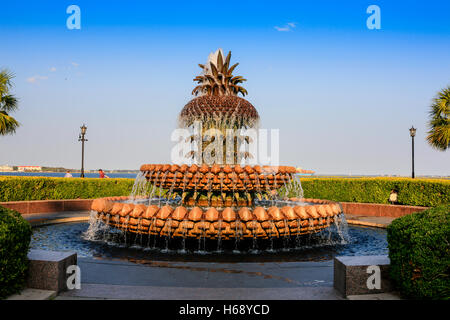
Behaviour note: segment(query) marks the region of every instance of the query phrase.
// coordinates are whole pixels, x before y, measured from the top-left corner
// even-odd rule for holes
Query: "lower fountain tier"
[[[272,166],[254,166],[226,165],[222,166],[218,165],[209,166],[205,164],[201,166],[194,165],[188,166],[189,165],[151,164],[141,165],[140,170],[149,182],[159,188],[170,189],[176,191],[194,190],[199,191],[210,191],[231,192],[235,191],[258,192],[277,189],[285,186],[291,182],[296,171],[295,167],[280,166],[276,167]]]
[[[101,220],[110,226],[127,232],[175,237],[198,238],[202,237],[214,239],[220,238],[225,240],[240,238],[274,238],[315,233],[328,227],[339,218],[342,213],[342,208],[339,203],[324,200],[306,199],[291,199],[292,206],[287,205],[281,208],[273,206],[267,209],[260,207],[252,209],[245,207],[235,211],[232,207],[219,210],[213,207],[204,209],[198,207],[190,208],[180,206],[173,208],[168,205],[160,207],[153,205],[148,206],[123,202],[127,201],[128,197],[114,197],[94,200],[91,209],[97,213],[96,218]],[[299,201],[311,203],[311,205],[298,205]]]

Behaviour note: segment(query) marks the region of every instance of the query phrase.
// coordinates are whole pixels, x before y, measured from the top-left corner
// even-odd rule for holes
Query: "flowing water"
[[[334,224],[317,234],[300,237],[293,237],[284,249],[282,239],[273,238],[273,248],[268,238],[266,242],[257,239],[255,245],[258,254],[248,254],[253,248],[253,240],[237,240],[227,244],[222,240],[221,247],[217,253],[218,244],[216,240],[212,245],[212,250],[208,251],[202,250],[196,252],[199,244],[197,239],[189,239],[182,237],[170,239],[167,252],[161,252],[165,249],[164,238],[150,237],[136,235],[124,246],[122,230],[107,227],[96,219],[90,223],[73,223],[52,225],[34,228],[30,246],[34,249],[55,250],[68,250],[77,251],[79,257],[96,257],[125,259],[134,258],[182,261],[238,261],[243,262],[280,261],[324,261],[329,260],[338,255],[380,255],[388,253],[386,237],[386,233],[384,229],[353,226],[348,226],[339,230]],[[346,233],[346,239],[342,240],[338,233]],[[252,242],[243,245],[247,241]],[[108,228],[107,233],[104,228]]]
[[[140,172],[136,178],[129,198],[128,203],[139,204],[152,204],[163,205],[168,204],[177,205],[181,205],[185,194],[185,183],[182,190],[175,190],[175,178],[165,191],[162,187],[171,171],[166,171],[158,171],[152,183],[147,177],[154,175],[153,171]],[[275,177],[274,189],[268,188],[268,177],[269,173],[262,173],[263,177],[261,182],[259,175],[256,175],[256,190],[253,201],[255,206],[259,205],[265,207],[276,206],[281,207],[288,204],[293,204],[285,201],[286,198],[303,198],[303,191],[301,186],[300,179],[296,174],[289,174],[289,178],[278,182]],[[211,205],[212,185],[212,180],[209,176],[206,184],[208,188],[204,191],[208,196],[208,204]],[[173,175],[182,174],[181,181],[185,182],[190,180],[188,176],[193,174],[188,171],[183,173],[176,171]],[[232,192],[233,198],[236,194],[235,183],[235,176],[232,180]],[[196,183],[192,191],[196,194],[202,191]],[[247,173],[244,173],[243,183],[250,184]],[[222,189],[223,185],[223,178],[220,178],[220,194],[223,195]],[[306,203],[299,202],[294,205],[306,205]],[[196,174],[201,175],[198,171]],[[260,185],[264,185],[263,189]]]

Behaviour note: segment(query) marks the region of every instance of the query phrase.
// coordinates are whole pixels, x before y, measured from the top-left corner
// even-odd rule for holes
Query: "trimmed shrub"
[[[414,213],[394,220],[387,230],[387,237],[390,261],[390,274],[394,285],[404,297],[416,299],[450,299],[450,204],[418,213]]]
[[[25,220],[22,217],[18,212],[4,208],[0,206],[0,300],[10,295],[18,292],[24,287],[28,268],[28,260],[27,256],[32,232],[30,224]]]
[[[314,198],[345,202],[379,203],[387,205],[391,190],[396,190],[398,194],[398,204],[434,207],[443,204],[450,203],[450,180],[438,179],[381,178],[301,178],[302,187],[306,198]],[[94,178],[76,179],[32,177],[9,177],[0,177],[0,202],[13,201],[38,200],[89,199],[111,196],[125,196],[130,195],[135,179],[102,179]]]
[[[0,202],[13,201],[38,200],[86,199],[88,199],[112,196],[122,196],[129,195],[132,189],[134,183],[134,179],[101,179],[89,178],[79,179],[57,178],[29,177],[0,177]]]
[[[398,204],[407,205],[433,207],[445,204],[450,203],[450,180],[442,179],[421,179],[399,178],[302,178],[301,181],[305,198],[314,198],[345,202],[373,203],[388,204],[391,191],[394,190],[398,192]]]

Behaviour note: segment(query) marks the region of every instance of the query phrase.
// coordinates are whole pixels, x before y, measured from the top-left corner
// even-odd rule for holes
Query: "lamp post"
[[[415,178],[414,167],[414,138],[416,134],[416,128],[413,127],[413,126],[408,130],[410,131],[410,135],[412,139],[412,178]]]
[[[87,128],[85,124],[84,123],[82,127],[80,127],[81,131],[80,135],[79,136],[79,140],[77,140],[82,142],[82,156],[81,169],[81,173],[80,177],[82,178],[86,177],[84,175],[84,142],[89,140],[85,139],[85,136]]]

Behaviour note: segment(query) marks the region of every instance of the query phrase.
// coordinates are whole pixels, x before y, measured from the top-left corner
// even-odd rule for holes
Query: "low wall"
[[[400,217],[416,212],[420,212],[428,209],[427,207],[411,206],[399,205],[381,204],[365,203],[361,203],[341,202],[343,209],[344,213],[356,215],[368,216],[385,217],[391,217],[396,218]]]
[[[46,200],[26,201],[22,201],[0,202],[0,206],[6,207],[6,208],[18,211],[22,214],[45,213],[57,212],[70,211],[85,211],[90,209],[91,204],[93,200],[91,199],[75,199],[71,200]]]
[[[46,200],[28,201],[6,202],[0,202],[0,205],[7,208],[15,210],[23,214],[60,212],[67,211],[84,211],[89,210],[93,199],[75,199],[73,200]],[[389,217],[393,217],[395,218],[410,214],[414,212],[419,212],[427,209],[427,207],[382,204],[362,203],[341,202],[344,212],[348,214],[368,216]]]

